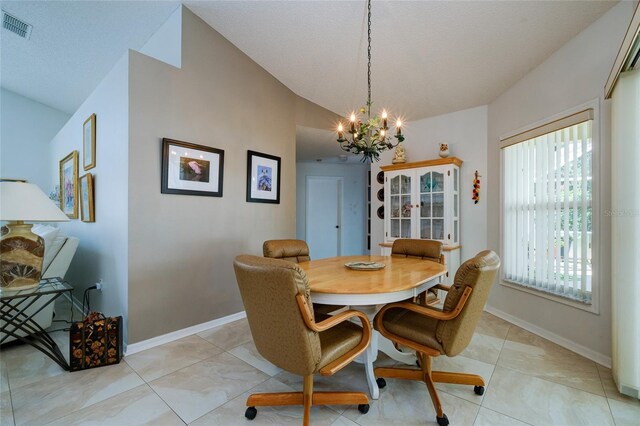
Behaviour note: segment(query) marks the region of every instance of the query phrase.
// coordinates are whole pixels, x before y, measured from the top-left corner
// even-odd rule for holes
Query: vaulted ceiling
[[[616,3],[606,1],[374,1],[372,7],[372,74],[374,109],[386,107],[409,121],[489,103]],[[339,114],[345,114],[366,102],[366,1],[192,1],[186,0],[185,5],[297,94]],[[70,113],[76,109],[128,48],[139,49],[181,2],[174,1],[2,1],[2,8],[34,26],[31,40],[25,40],[3,30],[1,37],[1,84],[5,88]]]

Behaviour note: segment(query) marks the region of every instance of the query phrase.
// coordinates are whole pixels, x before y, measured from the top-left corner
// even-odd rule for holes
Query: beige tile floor
[[[245,400],[253,392],[300,390],[302,385],[301,378],[283,371],[261,358],[254,345],[245,319],[126,357],[119,365],[71,373],[65,372],[48,358],[29,346],[19,345],[0,350],[0,425],[82,424],[121,425],[226,425],[301,424],[302,411],[300,407],[259,408],[257,418],[251,423],[244,418]],[[442,357],[434,360],[434,368],[479,373],[487,383],[485,395],[477,396],[470,387],[437,384],[444,409],[452,425],[640,425],[640,401],[622,396],[616,390],[610,370],[485,312],[467,351],[454,358]],[[435,425],[435,413],[425,387],[422,383],[388,379],[379,400],[372,401],[370,410],[365,416],[352,406],[313,406],[311,420],[314,425]],[[316,378],[315,389],[367,390],[362,365],[353,363],[334,376]],[[67,332],[57,331],[54,335],[64,353],[68,351]],[[394,365],[394,361],[381,355],[377,365]]]

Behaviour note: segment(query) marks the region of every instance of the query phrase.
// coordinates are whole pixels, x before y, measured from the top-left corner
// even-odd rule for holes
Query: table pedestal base
[[[381,335],[376,330],[372,330],[371,342],[361,357],[357,357],[355,361],[364,365],[365,369],[366,377],[372,399],[379,399],[379,389],[376,380],[373,363],[377,360],[378,350],[384,353],[394,360],[410,365],[415,365],[417,359],[415,354],[398,351],[390,340]],[[366,314],[373,325],[373,319],[378,311],[383,305],[367,306],[351,306],[350,308],[358,310]]]

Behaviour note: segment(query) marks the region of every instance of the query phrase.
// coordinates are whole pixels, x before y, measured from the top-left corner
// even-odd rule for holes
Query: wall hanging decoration
[[[384,173],[383,171],[379,171],[376,176],[376,180],[379,184],[383,184],[384,182]]]
[[[384,219],[384,206],[380,206],[377,210],[377,215],[380,219]]]
[[[96,164],[96,114],[92,114],[89,118],[86,119],[83,125],[83,167],[85,171],[94,168]]]
[[[479,192],[480,194],[480,182],[479,177],[481,177],[481,174],[480,176],[478,172],[476,169],[473,184],[473,192],[472,199],[474,200],[474,204],[478,204],[480,197]]]
[[[85,222],[95,222],[94,205],[94,193],[93,176],[90,172],[80,177],[79,184],[80,214],[81,221]]]
[[[344,137],[345,129],[341,121],[338,125],[338,142],[342,150],[358,155],[362,155],[362,162],[368,162],[379,161],[379,155],[386,150],[389,150],[397,146],[405,139],[402,133],[402,122],[399,117],[396,122],[396,134],[394,135],[395,141],[389,136],[388,117],[387,111],[383,109],[380,116],[371,117],[371,108],[372,104],[371,93],[371,0],[367,0],[367,5],[368,17],[367,21],[368,39],[368,52],[367,79],[368,95],[366,107],[360,107],[360,114],[366,114],[366,118],[364,122],[360,120],[355,111],[350,115],[349,128],[346,132],[350,134],[350,139]]]
[[[377,199],[380,201],[384,201],[384,188],[382,188],[378,190],[377,195]]]
[[[78,173],[78,151],[74,151],[60,161],[59,171],[60,181],[60,209],[70,218],[74,219],[78,218],[78,199],[77,195]]]
[[[253,202],[280,204],[280,186],[281,174],[280,170],[281,158],[275,156],[248,150],[247,164],[247,187],[246,202]]]
[[[222,197],[223,191],[223,178],[224,150],[165,138],[162,142],[162,164],[161,193],[187,195]]]

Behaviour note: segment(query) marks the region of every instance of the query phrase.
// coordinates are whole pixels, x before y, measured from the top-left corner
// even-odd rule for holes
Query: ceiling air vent
[[[14,33],[23,38],[29,39],[30,37],[33,26],[24,22],[2,10],[2,27]]]

